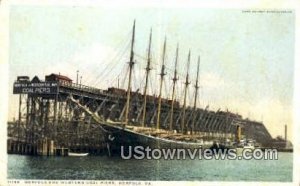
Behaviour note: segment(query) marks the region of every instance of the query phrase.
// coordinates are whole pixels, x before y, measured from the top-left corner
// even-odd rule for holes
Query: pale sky
[[[153,29],[152,65],[154,69],[151,73],[151,94],[157,91],[163,41],[167,36],[167,56],[166,65],[168,69],[164,89],[164,96],[170,96],[171,78],[173,70],[176,44],[179,43],[179,66],[180,79],[178,83],[179,89],[177,95],[181,94],[186,66],[188,50],[191,49],[191,64],[190,73],[192,83],[189,90],[189,100],[192,100],[198,54],[201,58],[200,75],[200,88],[199,103],[202,108],[209,104],[210,108],[214,110],[222,109],[240,113],[244,117],[263,122],[273,137],[284,134],[284,124],[288,125],[288,138],[291,139],[294,56],[294,25],[295,19],[294,12],[282,13],[251,13],[238,10],[175,8],[170,9],[146,8],[130,8],[80,7],[68,7],[50,6],[46,7],[20,6],[12,6],[10,14],[10,100],[9,119],[17,116],[18,96],[12,94],[12,85],[17,75],[28,75],[32,78],[35,74],[42,78],[51,73],[62,73],[76,81],[76,70],[79,69],[83,84],[90,85],[105,89],[109,86],[117,86],[117,80],[119,76],[121,86],[126,87],[125,79],[133,20],[136,19],[136,35],[135,50],[137,63],[135,67],[134,90],[138,88],[143,89],[145,61],[150,29]]]

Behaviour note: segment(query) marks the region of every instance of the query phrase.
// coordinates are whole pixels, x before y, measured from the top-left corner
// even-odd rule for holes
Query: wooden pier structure
[[[19,116],[16,121],[8,123],[9,138],[8,141],[8,152],[13,153],[39,155],[64,155],[66,151],[72,151],[76,152],[87,151],[93,154],[100,154],[106,151],[106,147],[107,135],[101,126],[97,124],[90,115],[69,99],[70,95],[82,105],[104,120],[115,122],[122,122],[126,111],[126,101],[127,91],[125,90],[112,87],[104,90],[75,83],[69,78],[65,76],[57,74],[49,74],[42,80],[36,76],[31,79],[26,76],[19,76],[14,84],[14,94],[18,95],[19,99]],[[182,120],[185,120],[185,128],[183,136],[191,133],[201,135],[205,138],[234,138],[236,126],[230,124],[234,120],[242,120],[244,124],[243,129],[243,135],[249,138],[254,139],[260,143],[266,143],[272,139],[265,127],[262,123],[243,119],[240,115],[225,111],[210,111],[207,106],[205,109],[187,106],[183,115],[179,102],[153,96],[145,96],[139,93],[131,92],[131,103],[129,108],[128,123],[132,126],[150,128],[155,128],[159,125],[159,129],[167,131],[171,128],[172,132],[180,136],[182,126]],[[160,108],[160,120],[157,119],[157,103],[159,99],[161,103]],[[147,105],[142,105],[145,98],[147,101]],[[143,114],[143,108],[146,108]]]

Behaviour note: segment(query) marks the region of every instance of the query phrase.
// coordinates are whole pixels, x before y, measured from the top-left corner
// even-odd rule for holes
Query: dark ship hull
[[[104,124],[100,124],[106,132],[107,136],[106,135],[107,143],[107,147],[111,154],[115,154],[120,155],[122,147],[124,152],[128,152],[128,149],[132,149],[136,147],[140,147],[154,149],[198,149],[203,148],[201,149],[211,148],[212,144],[198,142],[184,141],[174,140],[145,134],[141,133],[128,129],[122,127]]]

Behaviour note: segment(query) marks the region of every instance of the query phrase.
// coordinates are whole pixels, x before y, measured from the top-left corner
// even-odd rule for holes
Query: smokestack
[[[286,142],[287,140],[287,125],[285,125],[285,136],[284,137]]]

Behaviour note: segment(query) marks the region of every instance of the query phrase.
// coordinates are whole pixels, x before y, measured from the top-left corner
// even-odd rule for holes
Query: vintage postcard
[[[1,87],[5,87],[1,95],[1,142],[2,146],[1,171],[5,172],[1,178],[0,185],[190,185],[200,184],[209,185],[256,184],[299,185],[299,127],[297,123],[298,94],[299,60],[297,54],[297,29],[299,29],[296,2],[268,4],[265,0],[249,4],[229,2],[205,4],[193,1],[161,2],[142,3],[137,1],[55,2],[38,2],[0,1],[3,26],[1,64]]]

